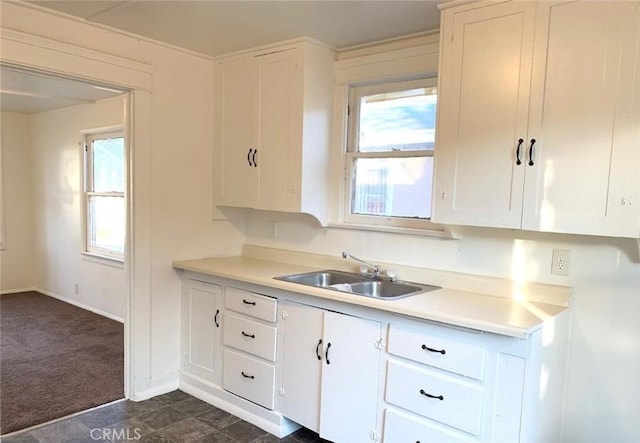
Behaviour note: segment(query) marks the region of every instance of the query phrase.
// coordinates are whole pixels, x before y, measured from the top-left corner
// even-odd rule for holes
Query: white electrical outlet
[[[570,251],[562,249],[553,249],[551,269],[551,273],[557,275],[568,276],[570,267]]]
[[[277,238],[278,236],[278,225],[276,221],[270,221],[269,224],[269,237],[273,238]]]
[[[80,284],[76,283],[74,285],[74,292],[75,294],[79,294],[79,285]]]

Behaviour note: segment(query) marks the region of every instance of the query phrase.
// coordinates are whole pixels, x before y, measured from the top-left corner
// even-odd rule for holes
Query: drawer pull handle
[[[249,301],[245,299],[243,299],[243,303],[249,305],[255,306],[256,304],[256,302],[254,301]]]
[[[534,159],[533,161],[534,153],[534,146],[536,142],[536,140],[535,139],[531,139],[530,143],[529,156],[529,166],[533,166],[534,164]]]
[[[521,137],[518,141],[518,144],[516,150],[516,164],[519,165],[522,163],[520,158],[521,152],[521,147],[524,141]]]
[[[331,347],[331,343],[327,343],[326,353],[325,354],[325,359],[328,366],[330,364],[329,355],[329,348]]]
[[[255,334],[249,334],[244,331],[241,331],[241,334],[245,337],[246,337],[250,338],[255,339]]]
[[[322,358],[319,352],[319,349],[322,344],[322,339],[320,339],[317,345],[315,350],[318,360],[322,360]]]
[[[439,353],[443,355],[445,355],[446,354],[446,350],[444,349],[439,350],[434,348],[430,348],[424,344],[420,347],[424,350],[435,353]]]
[[[249,375],[247,374],[243,371],[241,371],[242,376],[249,379],[255,379],[255,376],[253,375]]]
[[[441,395],[438,396],[432,395],[426,392],[422,389],[420,390],[420,394],[429,398],[438,399],[442,401],[443,399],[444,401],[444,397]]]
[[[219,315],[221,310],[217,309],[214,318],[214,322],[217,328],[218,327],[220,326],[218,320]]]

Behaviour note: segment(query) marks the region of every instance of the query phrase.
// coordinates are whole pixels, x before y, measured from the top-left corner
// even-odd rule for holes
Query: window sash
[[[400,151],[402,152],[379,153],[380,152],[370,153],[351,152],[346,154],[345,159],[346,163],[345,167],[346,171],[345,175],[346,185],[345,187],[343,221],[350,224],[394,227],[437,230],[443,230],[443,228],[433,223],[427,218],[377,215],[372,215],[356,213],[352,212],[355,194],[356,160],[360,158],[379,158],[383,159],[392,158],[425,157],[433,157],[433,151]]]
[[[349,99],[349,108],[347,142],[347,152],[359,152],[358,149],[360,142],[360,106],[362,98],[371,95],[387,93],[402,90],[407,90],[421,88],[431,88],[437,86],[437,77],[431,77],[415,80],[399,82],[398,81],[362,86],[354,86],[350,88]],[[400,151],[384,151],[387,152],[402,152]],[[429,152],[434,150],[425,150]],[[414,152],[412,151],[403,151],[406,152]]]
[[[92,240],[97,236],[97,230],[94,230],[96,220],[95,219],[92,209],[91,200],[97,197],[106,198],[123,199],[123,205],[126,205],[125,196],[123,192],[111,192],[105,193],[87,192],[85,197],[86,219],[86,229],[85,233],[86,237],[86,252],[92,253],[97,255],[115,258],[123,258],[124,254],[124,242],[122,250],[104,247]]]
[[[344,157],[345,165],[345,181],[342,219],[347,224],[435,230],[442,231],[443,227],[433,223],[427,218],[359,214],[353,212],[353,207],[355,196],[356,160],[362,158],[375,158],[386,159],[416,157],[433,157],[435,149],[419,150],[409,150],[405,151],[399,150],[372,152],[358,152],[359,142],[359,135],[360,103],[362,97],[375,94],[409,89],[434,87],[437,83],[437,78],[426,78],[418,80],[352,87],[349,94],[350,111],[347,119],[348,123],[346,146]]]
[[[117,138],[124,138],[124,133],[122,130],[106,132],[86,134],[84,142],[84,187],[85,191],[84,206],[84,249],[87,253],[119,260],[124,259],[124,249],[126,246],[126,240],[124,241],[122,250],[104,247],[94,243],[93,240],[97,234],[94,230],[95,224],[94,214],[92,212],[91,200],[97,197],[122,199],[126,214],[126,205],[125,192],[116,191],[102,192],[94,192],[94,178],[93,173],[94,169],[93,142],[97,140],[101,140]],[[126,229],[126,220],[122,220],[124,224],[123,229]],[[126,155],[126,142],[125,145],[125,151],[124,155]]]

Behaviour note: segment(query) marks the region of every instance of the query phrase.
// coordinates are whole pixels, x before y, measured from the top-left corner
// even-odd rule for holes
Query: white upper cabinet
[[[434,219],[437,223],[516,228],[541,231],[631,237],[640,237],[640,63],[640,2],[526,2],[478,3],[447,9],[443,12]]]
[[[330,49],[306,40],[301,40],[258,51],[223,57],[216,62],[214,78],[214,205],[281,211],[310,213],[323,222],[326,218],[328,210],[329,143],[334,81],[333,67],[334,53]]]

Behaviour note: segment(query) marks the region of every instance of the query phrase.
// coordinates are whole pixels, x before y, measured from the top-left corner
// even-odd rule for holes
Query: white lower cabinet
[[[182,288],[181,314],[182,320],[182,370],[212,383],[219,384],[221,367],[221,321],[222,287],[217,285],[189,279],[183,281]]]
[[[222,387],[226,390],[245,399],[271,410],[275,407],[276,340],[277,328],[274,322],[277,302],[275,298],[232,287],[227,287],[225,293],[225,306],[223,334],[224,352]]]
[[[370,441],[372,435],[376,435],[377,426],[381,331],[381,326],[379,322],[294,303],[288,302],[282,305],[283,333],[282,384],[280,409],[284,416],[317,432],[324,438],[334,442],[356,443]]]
[[[402,442],[411,443],[427,443],[431,442],[436,443],[468,443],[473,441],[453,432],[425,420],[420,419],[394,409],[386,409],[384,421],[385,425],[384,443]]]
[[[224,356],[223,385],[225,389],[239,396],[262,406],[268,409],[274,409],[275,373],[275,366],[231,349],[225,347]]]
[[[543,328],[522,339],[410,320],[392,321],[389,326],[386,381],[384,397],[385,411],[383,443],[424,442],[481,442],[492,443],[537,442],[541,443],[562,441],[559,422],[562,414],[563,388],[566,358],[566,348],[569,316],[559,316],[547,329]]]
[[[483,408],[483,388],[476,383],[444,374],[404,362],[390,361],[388,365],[386,393],[386,401],[466,432],[473,435],[479,435]]]
[[[227,280],[195,274],[182,282],[182,342],[181,388],[282,437],[302,426],[317,432],[325,439],[337,443],[367,443],[373,441],[388,443],[542,443],[562,441],[561,424],[570,311],[556,315],[523,339],[395,315],[382,310],[362,308],[280,290],[237,282],[238,287],[230,286]]]

